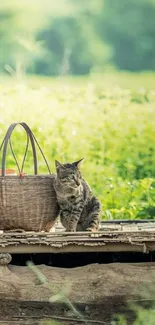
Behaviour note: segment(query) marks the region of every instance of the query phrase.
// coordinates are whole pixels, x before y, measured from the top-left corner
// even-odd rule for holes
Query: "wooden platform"
[[[94,234],[86,232],[82,232],[70,233],[64,232],[61,226],[57,224],[56,231],[52,233],[39,232],[6,232],[0,233],[0,253],[6,252],[11,254],[14,253],[56,253],[79,252],[140,252],[147,253],[155,251],[155,222],[144,221],[129,221],[116,221],[102,222],[100,232]]]

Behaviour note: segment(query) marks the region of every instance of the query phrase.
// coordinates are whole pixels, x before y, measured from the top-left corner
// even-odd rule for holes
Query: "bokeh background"
[[[92,72],[105,71],[105,69],[114,69],[134,71],[151,70],[155,70],[155,26],[154,22],[155,12],[155,0],[149,0],[57,0],[59,1],[49,0],[40,1],[34,0],[6,0],[5,2],[1,1],[0,8],[0,38],[1,44],[0,67],[1,71],[7,71],[11,69],[23,69],[28,73],[53,76],[63,74],[84,75]]]
[[[34,0],[7,0],[0,3],[0,137],[2,141],[10,122],[23,121],[27,122],[35,134],[49,162],[51,169],[55,172],[54,160],[58,158],[62,162],[70,162],[85,157],[82,169],[84,176],[91,186],[95,194],[100,198],[103,208],[103,218],[114,219],[155,218],[155,92],[154,88],[155,82],[155,0],[46,0],[42,1]],[[19,162],[21,165],[26,143],[25,135],[19,126],[13,134],[13,145]],[[27,163],[24,170],[29,173],[33,173],[31,151],[29,147]],[[7,167],[13,167],[15,162],[8,148]],[[46,168],[43,160],[38,153],[40,172],[46,172]]]

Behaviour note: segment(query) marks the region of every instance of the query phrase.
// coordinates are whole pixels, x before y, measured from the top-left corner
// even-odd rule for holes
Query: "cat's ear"
[[[55,161],[56,170],[58,170],[60,168],[65,168],[65,166],[64,166],[59,162],[56,160]]]
[[[77,167],[79,170],[81,165],[81,164],[84,159],[84,158],[81,159],[73,163],[73,165]]]

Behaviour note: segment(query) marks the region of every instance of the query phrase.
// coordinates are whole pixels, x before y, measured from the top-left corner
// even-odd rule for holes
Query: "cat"
[[[75,162],[71,163],[62,164],[56,160],[55,162],[56,168],[56,176],[54,182],[54,186],[56,193],[57,198],[60,209],[60,220],[63,226],[67,232],[84,231],[89,231],[93,232],[99,230],[100,219],[101,207],[100,201],[93,195],[90,187],[81,175],[80,166],[84,158],[83,158]]]

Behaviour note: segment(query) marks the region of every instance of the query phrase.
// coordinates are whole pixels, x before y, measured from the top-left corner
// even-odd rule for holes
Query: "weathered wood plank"
[[[95,235],[90,232],[78,232],[70,233],[62,231],[63,228],[58,224],[56,231],[51,233],[41,232],[4,232],[0,234],[0,253],[4,252],[13,253],[36,253],[55,252],[53,253],[62,252],[121,252],[125,251],[130,252],[141,252],[146,253],[150,251],[155,251],[155,222],[139,222],[127,223],[123,222],[117,223],[109,223],[103,222],[100,231],[96,232]]]
[[[20,254],[33,253],[71,253],[76,252],[74,253],[81,252],[137,252],[148,253],[154,251],[155,251],[155,243],[151,242],[149,245],[137,243],[138,244],[120,243],[112,243],[104,244],[106,243],[100,244],[102,243],[95,244],[97,245],[90,243],[91,244],[87,245],[84,243],[79,243],[79,244],[75,242],[73,245],[73,243],[69,243],[66,245],[61,245],[61,243],[57,243],[54,245],[49,246],[45,245],[31,245],[33,244],[27,245],[22,244],[15,246],[15,245],[3,247],[0,248],[0,253]]]

